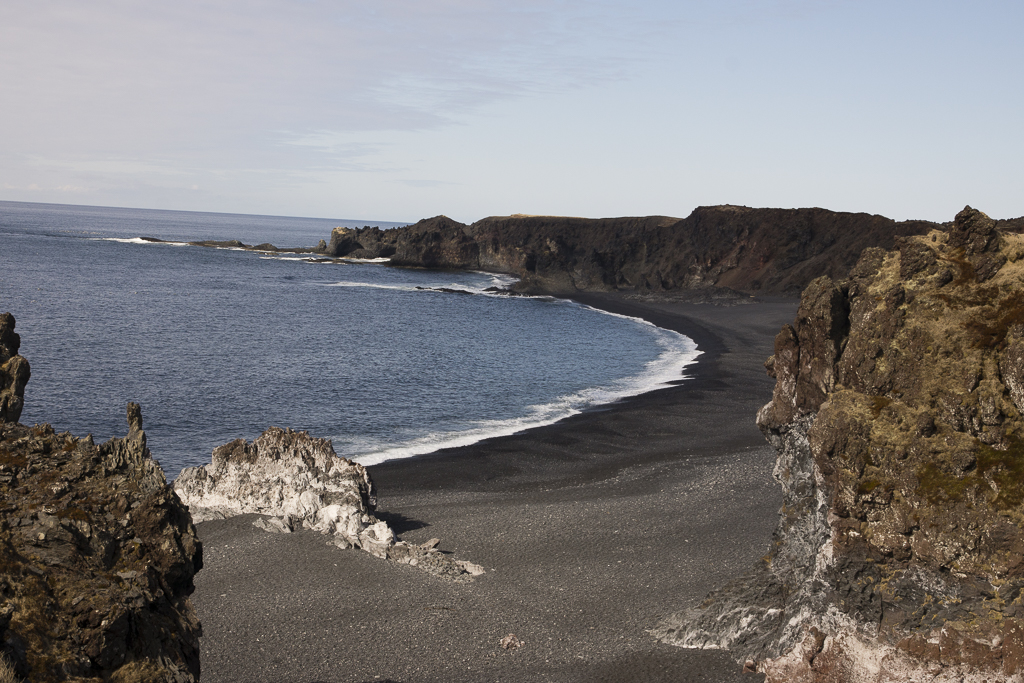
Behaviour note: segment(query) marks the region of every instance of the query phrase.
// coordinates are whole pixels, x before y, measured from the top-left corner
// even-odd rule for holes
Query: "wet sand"
[[[753,422],[757,409],[770,399],[772,383],[761,366],[781,325],[793,320],[798,301],[782,299],[728,307],[676,302],[668,298],[628,299],[618,295],[588,294],[573,298],[606,310],[636,316],[694,338],[703,354],[679,384],[523,433],[369,468],[378,490],[378,511],[404,540],[416,543],[439,537],[441,550],[485,566],[487,573],[466,584],[454,583],[356,551],[339,551],[314,532],[275,536],[254,528],[251,515],[199,525],[205,561],[193,600],[203,624],[202,679],[208,683],[235,681],[315,682],[526,681],[754,681],[761,676],[743,675],[732,653],[685,650],[660,644],[646,632],[664,616],[699,602],[710,589],[747,572],[768,549],[782,496],[770,475],[775,456]],[[499,641],[510,633],[525,643],[516,650],[501,649]]]

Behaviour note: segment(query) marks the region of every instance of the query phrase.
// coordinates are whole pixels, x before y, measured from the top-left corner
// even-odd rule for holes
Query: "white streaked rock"
[[[172,487],[188,507],[195,523],[253,513],[267,516],[254,521],[254,525],[268,532],[289,533],[306,528],[331,536],[330,543],[341,548],[359,548],[377,557],[415,566],[430,573],[463,581],[483,573],[483,568],[469,562],[452,560],[438,550],[436,538],[420,546],[398,541],[387,523],[373,516],[376,498],[369,474],[362,465],[336,455],[330,440],[310,437],[308,433],[271,427],[250,444],[241,438],[214,449],[211,463],[202,467],[184,468]]]

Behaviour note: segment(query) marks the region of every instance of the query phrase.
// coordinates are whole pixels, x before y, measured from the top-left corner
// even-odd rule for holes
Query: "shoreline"
[[[647,325],[682,336],[695,346],[691,356],[678,362],[682,364],[676,367],[674,378],[658,374],[654,380],[648,380],[653,386],[642,389],[636,393],[626,393],[626,389],[611,390],[604,386],[591,386],[573,393],[554,397],[551,401],[570,399],[583,392],[601,389],[613,394],[618,390],[623,394],[605,401],[589,403],[581,407],[570,408],[576,411],[559,417],[545,418],[532,425],[520,426],[514,431],[502,433],[496,429],[488,435],[468,437],[474,430],[453,431],[448,434],[453,445],[442,445],[425,452],[388,457],[382,460],[376,460],[383,453],[414,448],[417,440],[390,445],[382,451],[343,456],[372,469],[393,462],[429,457],[436,454],[443,454],[463,448],[472,448],[482,443],[513,437],[530,431],[552,427],[566,420],[595,411],[602,412],[643,395],[677,386],[682,383],[690,381],[693,375],[690,371],[699,365],[706,352],[687,331],[692,331],[690,327],[675,324],[667,317],[669,326],[660,325],[647,319],[654,316],[640,317],[630,306],[616,311],[610,310],[600,301],[583,296],[594,301],[595,306],[577,297],[538,295],[534,298],[553,298],[588,308],[599,313],[629,319],[633,324]],[[614,380],[620,383],[646,378],[648,370]],[[712,335],[705,334],[702,343],[709,347],[715,343]],[[522,416],[510,419],[526,419]],[[492,420],[500,424],[504,420]],[[526,408],[544,407],[533,405]]]
[[[366,466],[376,482],[379,476],[390,477],[392,471],[396,473],[396,485],[401,485],[404,473],[398,472],[408,466],[421,469],[443,469],[449,460],[458,464],[460,472],[454,475],[463,484],[470,479],[463,475],[472,461],[482,459],[480,452],[494,448],[504,450],[509,444],[557,437],[561,431],[585,429],[601,420],[603,415],[622,411],[642,410],[665,401],[687,400],[687,396],[713,388],[719,384],[721,355],[729,351],[728,344],[695,314],[700,308],[725,311],[765,305],[793,309],[784,322],[792,322],[799,302],[797,298],[772,297],[758,303],[740,304],[734,307],[722,307],[711,304],[694,304],[659,301],[647,305],[614,293],[578,292],[570,300],[607,312],[642,319],[658,327],[682,334],[693,340],[700,352],[695,361],[685,366],[686,372],[669,384],[637,395],[625,397],[609,403],[590,406],[577,414],[568,416],[550,424],[529,428],[511,435],[489,437],[468,445],[442,448],[427,453],[389,460]],[[481,470],[475,474],[490,480],[486,466],[476,461],[473,465]],[[754,413],[750,413],[750,426],[758,439],[763,440],[754,423]],[[768,388],[766,402],[770,399],[772,382],[765,377],[764,383]],[[448,480],[451,475],[439,472],[438,481]],[[770,342],[763,359],[771,354]],[[680,309],[690,311],[691,315],[679,313]]]
[[[798,301],[790,299],[726,307],[675,302],[664,296],[639,301],[614,294],[582,294],[574,301],[643,319],[693,338],[702,354],[680,383],[582,412],[545,427],[368,467],[378,490],[378,511],[402,539],[417,543],[440,537],[440,550],[484,566],[488,572],[470,584],[452,584],[407,567],[327,546],[320,534],[270,535],[251,526],[251,516],[199,524],[207,567],[197,576],[194,603],[204,624],[203,659],[204,681],[483,681],[508,680],[597,681],[748,681],[729,652],[683,650],[658,643],[646,632],[662,618],[700,599],[712,588],[748,572],[770,544],[781,496],[770,474],[775,455],[754,424],[755,411],[771,397],[771,382],[761,366],[781,325],[793,319]],[[526,643],[516,651],[504,651],[497,642],[511,632]]]

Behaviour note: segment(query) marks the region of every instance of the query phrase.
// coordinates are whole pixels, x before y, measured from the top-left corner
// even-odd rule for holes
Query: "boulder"
[[[275,533],[287,533],[308,529],[330,536],[330,543],[341,548],[358,548],[380,558],[415,566],[432,573],[467,581],[474,573],[439,551],[436,543],[421,546],[398,541],[387,523],[374,516],[376,497],[370,475],[362,465],[336,455],[330,440],[311,437],[307,432],[271,427],[251,443],[240,439],[214,449],[211,463],[202,467],[184,468],[174,483],[174,488],[198,522],[247,514],[270,516],[255,520],[256,527]]]

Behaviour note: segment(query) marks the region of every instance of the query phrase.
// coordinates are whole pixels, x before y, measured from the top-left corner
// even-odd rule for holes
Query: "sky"
[[[696,206],[722,204],[869,212],[896,218],[948,221],[967,203],[997,218],[1024,216],[1024,4],[1016,0],[675,0],[508,1],[468,0],[174,0],[4,0],[0,5],[0,200],[410,222],[441,213],[464,222],[513,213],[584,216],[688,215]]]

